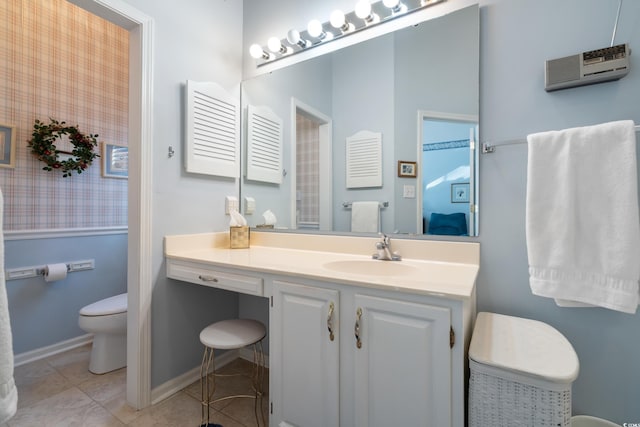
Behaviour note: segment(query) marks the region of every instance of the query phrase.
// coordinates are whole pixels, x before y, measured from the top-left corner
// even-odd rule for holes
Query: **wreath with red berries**
[[[80,174],[91,165],[92,161],[99,155],[93,151],[97,144],[97,135],[90,134],[86,135],[80,132],[76,126],[66,126],[65,122],[59,122],[50,117],[50,124],[45,124],[36,119],[32,135],[32,139],[28,141],[28,145],[35,156],[47,165],[41,169],[48,171],[56,169],[62,171],[64,177],[72,176],[73,170]],[[65,134],[74,148],[70,153],[56,149],[55,141]],[[59,155],[62,154],[68,154],[68,158],[62,160]]]

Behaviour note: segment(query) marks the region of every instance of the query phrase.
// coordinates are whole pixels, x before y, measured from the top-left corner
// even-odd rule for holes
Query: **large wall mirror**
[[[478,160],[474,143],[478,138],[479,106],[479,9],[474,5],[461,10],[244,81],[242,85],[243,137],[243,158],[241,190],[242,210],[251,226],[274,225],[275,229],[345,233],[385,233],[418,237],[431,235],[478,236]],[[253,199],[253,212],[247,211],[246,198]],[[270,170],[270,179],[255,178]],[[274,215],[263,215],[268,210]]]

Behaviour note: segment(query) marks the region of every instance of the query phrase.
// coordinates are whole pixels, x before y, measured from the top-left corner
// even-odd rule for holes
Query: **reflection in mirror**
[[[245,119],[248,105],[269,108],[283,123],[282,181],[278,184],[248,179],[244,157],[241,196],[255,198],[255,213],[247,216],[248,224],[255,227],[264,224],[263,212],[270,210],[277,218],[275,228],[350,233],[354,220],[363,218],[385,234],[398,233],[414,237],[428,234],[477,235],[477,159],[473,142],[477,137],[479,94],[479,14],[475,5],[417,25],[403,29],[245,81],[242,86],[242,105]],[[364,188],[347,188],[346,139],[362,131],[382,134],[382,184]],[[397,176],[398,161],[416,163],[416,176]],[[379,208],[373,212],[361,211],[362,206],[371,204],[353,202],[378,202]],[[368,173],[369,161],[354,173]],[[448,134],[437,127],[450,122]],[[445,143],[446,148],[434,149],[438,143]],[[373,152],[365,148],[363,159]],[[246,152],[246,124],[243,128]]]

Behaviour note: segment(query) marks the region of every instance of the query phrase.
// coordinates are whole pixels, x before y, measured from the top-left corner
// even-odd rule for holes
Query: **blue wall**
[[[528,133],[586,125],[621,119],[631,119],[640,124],[640,59],[635,51],[631,58],[631,73],[620,81],[548,93],[544,91],[544,61],[606,46],[610,43],[618,2],[599,0],[494,0],[481,2],[481,140],[498,141],[525,137]],[[527,145],[523,144],[497,148],[495,153],[481,156],[480,224],[481,266],[477,287],[478,309],[537,319],[550,324],[562,332],[574,346],[580,360],[580,374],[573,387],[573,411],[606,418],[618,423],[640,422],[640,314],[630,315],[597,308],[558,308],[552,300],[532,296],[528,283],[528,270],[525,235],[525,208]],[[632,49],[640,47],[640,2],[626,1],[623,5],[616,43],[628,42]]]
[[[127,233],[97,236],[45,238],[5,241],[5,269],[9,269],[91,259],[95,259],[95,269],[70,273],[63,280],[48,283],[41,277],[6,281],[13,338],[14,354],[19,354],[51,345],[86,334],[78,325],[78,312],[84,306],[104,298],[122,293],[127,291]]]

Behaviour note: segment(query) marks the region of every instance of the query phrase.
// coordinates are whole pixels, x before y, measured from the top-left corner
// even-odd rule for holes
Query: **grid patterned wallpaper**
[[[309,226],[319,224],[319,125],[312,120],[300,114],[297,114],[296,132],[297,132],[296,138],[297,144],[296,150],[297,174],[296,179],[298,195],[298,222],[303,223]]]
[[[1,0],[0,5],[0,123],[16,127],[16,168],[0,168],[0,187],[4,195],[4,230],[31,230],[73,228],[94,228],[127,225],[127,179],[102,178],[100,163],[103,158],[97,158],[85,172],[64,179],[59,171],[42,171],[44,164],[33,156],[27,146],[35,119],[48,123],[51,117],[70,126],[77,125],[83,134],[99,134],[100,149],[103,141],[127,145],[128,107],[128,32],[63,0]],[[63,148],[65,141],[58,139],[55,146]]]

